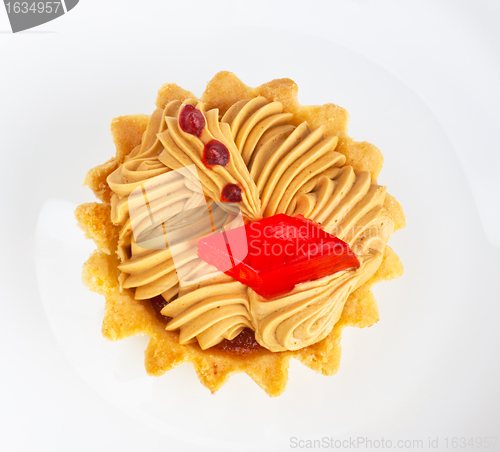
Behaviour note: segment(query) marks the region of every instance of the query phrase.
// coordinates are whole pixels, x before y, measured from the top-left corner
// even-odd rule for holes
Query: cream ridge
[[[172,319],[165,328],[170,331],[179,330],[179,343],[186,344],[197,341],[202,349],[210,348],[225,339],[233,339],[245,328],[254,329],[257,343],[274,352],[301,349],[321,340],[330,332],[339,318],[349,294],[370,278],[380,265],[385,246],[393,232],[394,224],[384,210],[385,188],[373,182],[369,172],[355,172],[346,162],[344,155],[335,151],[338,139],[334,136],[326,136],[322,127],[311,130],[307,123],[294,124],[292,113],[284,112],[282,104],[259,97],[235,102],[221,118],[217,109],[206,111],[203,104],[195,99],[171,102],[163,109],[157,109],[152,116],[141,143],[107,179],[112,191],[112,221],[121,226],[118,251],[121,262],[120,282],[124,289],[135,289],[135,299],[146,299],[161,295],[168,303],[161,312]],[[235,183],[242,187],[241,213],[250,221],[282,213],[293,216],[300,214],[317,222],[324,229],[348,243],[362,265],[356,270],[339,272],[319,280],[298,284],[292,292],[271,300],[264,299],[248,287],[217,271],[188,250],[182,261],[184,279],[180,285],[172,252],[182,255],[182,247],[190,241],[189,231],[175,244],[159,249],[144,248],[135,242],[130,214],[133,201],[130,195],[143,182],[189,165],[195,165],[204,193],[197,193],[219,203],[224,184]],[[174,180],[169,187],[169,195],[160,197],[149,204],[159,213],[180,207],[187,209],[193,198],[193,187]],[[180,111],[187,104],[195,106],[205,117],[207,123],[199,138],[181,130],[178,119]],[[209,168],[203,163],[203,147],[209,140],[218,140],[226,146],[231,156],[226,167],[216,166]]]

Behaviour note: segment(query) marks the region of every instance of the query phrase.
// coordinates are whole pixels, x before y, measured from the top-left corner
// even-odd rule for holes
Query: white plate
[[[133,451],[140,446],[170,450],[288,450],[301,440],[366,438],[372,440],[422,440],[426,449],[429,439],[439,437],[441,447],[455,435],[470,438],[499,436],[500,368],[498,363],[500,299],[494,285],[499,273],[499,253],[486,238],[471,191],[456,153],[455,136],[450,137],[441,120],[419,94],[382,66],[341,44],[290,31],[265,28],[217,28],[209,31],[192,25],[159,33],[139,24],[145,35],[128,33],[124,24],[113,25],[108,31],[98,22],[96,32],[83,41],[79,33],[70,33],[68,22],[55,34],[4,37],[0,49],[2,61],[10,61],[2,88],[2,153],[6,186],[2,224],[5,251],[1,259],[6,315],[2,316],[3,348],[14,372],[2,378],[11,410],[6,419],[10,426],[13,414],[35,426],[45,445],[53,437],[64,448],[76,443],[84,450],[96,441]],[[148,378],[142,364],[147,338],[137,337],[113,344],[100,336],[104,299],[86,290],[80,282],[81,267],[94,247],[76,226],[72,211],[79,203],[94,200],[90,190],[80,187],[86,170],[108,159],[114,151],[109,132],[109,119],[123,114],[152,112],[157,89],[165,82],[174,82],[200,96],[206,82],[219,70],[231,70],[252,86],[280,77],[290,77],[299,84],[299,100],[304,104],[334,102],[346,108],[351,115],[350,136],[375,143],[383,152],[386,163],[379,179],[404,206],[408,227],[394,235],[390,243],[406,266],[403,278],[379,285],[375,290],[382,320],[369,329],[346,329],[343,336],[341,365],[337,376],[323,377],[293,361],[286,393],[272,400],[245,375],[235,375],[215,396],[199,384],[191,365],[183,365],[159,378]],[[25,447],[38,443],[34,436],[21,443]],[[445,90],[446,80],[441,74],[437,81]],[[483,218],[491,239],[489,218]],[[91,17],[81,4],[82,17]],[[467,141],[473,131],[462,130]],[[133,10],[122,16],[133,18]]]

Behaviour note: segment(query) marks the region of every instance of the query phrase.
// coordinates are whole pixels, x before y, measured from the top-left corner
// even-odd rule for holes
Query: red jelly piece
[[[200,137],[206,122],[203,114],[192,105],[188,104],[184,106],[179,115],[179,124],[181,129],[185,132],[191,134],[195,136]]]
[[[237,228],[207,237],[198,242],[198,256],[218,269],[222,258],[230,253],[235,265],[224,273],[245,284],[262,296],[269,299],[290,292],[296,284],[321,278],[343,270],[359,268],[360,263],[348,244],[321,229],[317,224],[301,216],[291,217],[283,213],[244,225],[247,241],[248,253],[243,260],[237,258],[235,250],[241,248],[241,232]],[[224,241],[216,237],[225,234]]]
[[[228,184],[223,187],[221,199],[224,202],[235,202],[233,203],[241,202],[242,198],[242,191],[240,187],[238,185],[234,184]]]
[[[229,152],[226,146],[222,143],[216,140],[211,140],[205,145],[204,150],[204,161],[205,165],[209,167],[216,165],[220,165],[225,167],[229,161]]]

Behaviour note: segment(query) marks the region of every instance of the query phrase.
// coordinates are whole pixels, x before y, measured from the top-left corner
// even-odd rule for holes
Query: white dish
[[[63,353],[66,359],[51,359],[37,367],[68,381],[68,394],[78,390],[73,380],[80,379],[105,400],[98,403],[101,417],[131,416],[119,442],[122,451],[135,449],[132,428],[153,449],[160,438],[173,448],[228,450],[290,450],[294,440],[333,438],[410,439],[498,436],[500,394],[497,390],[500,300],[494,284],[499,273],[499,252],[485,238],[470,187],[442,124],[419,95],[378,64],[341,45],[289,31],[240,29],[237,40],[221,43],[231,30],[221,28],[202,41],[202,31],[191,31],[186,45],[197,45],[196,61],[186,59],[182,46],[170,45],[166,39],[151,47],[122,33],[117,36],[98,35],[109,47],[97,45],[95,38],[80,44],[77,36],[66,33],[47,38],[43,47],[30,40],[30,48],[20,40],[0,48],[3,56],[11,58],[16,49],[25,53],[26,63],[16,63],[17,79],[10,75],[14,88],[1,99],[19,121],[6,120],[10,127],[1,135],[5,145],[17,151],[6,156],[9,170],[3,179],[10,195],[6,203],[4,236],[17,238],[7,241],[3,275],[8,292],[17,296],[22,288],[30,297],[21,295],[32,330],[10,349],[23,354],[29,340],[40,340],[51,353]],[[245,375],[234,375],[226,386],[213,396],[199,383],[191,365],[183,365],[159,378],[147,377],[142,359],[148,338],[138,337],[111,344],[100,336],[104,298],[85,289],[80,280],[81,267],[94,247],[77,227],[72,212],[79,203],[93,201],[91,190],[79,187],[87,170],[107,160],[114,152],[108,125],[111,118],[124,114],[152,112],[157,89],[165,82],[174,82],[198,95],[217,70],[233,70],[246,83],[254,86],[278,77],[291,77],[299,86],[299,100],[304,104],[334,102],[350,111],[350,136],[376,144],[386,159],[379,181],[404,205],[408,227],[394,235],[390,243],[406,267],[402,278],[375,287],[381,321],[369,329],[346,329],[343,336],[341,365],[337,376],[323,377],[292,361],[288,386],[283,396],[272,400]],[[70,410],[78,423],[73,432],[95,431],[99,442],[111,441],[112,435],[106,429],[94,430],[92,408],[60,399],[39,422],[51,429],[50,417],[61,409]],[[21,236],[35,252],[21,264],[27,278],[9,264],[20,249],[16,239]],[[16,321],[5,325],[2,334],[13,337],[19,328]],[[46,401],[38,395],[32,402],[38,410]],[[23,402],[23,380],[19,380],[18,399]],[[29,67],[36,67],[37,78],[25,75]],[[62,445],[71,443],[62,432]],[[77,371],[68,373],[68,363]],[[42,305],[47,319],[40,317]]]

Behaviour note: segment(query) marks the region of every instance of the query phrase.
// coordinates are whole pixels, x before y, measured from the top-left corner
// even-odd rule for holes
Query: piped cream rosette
[[[296,350],[318,342],[330,332],[339,318],[349,294],[369,279],[380,265],[384,248],[393,231],[393,223],[384,210],[385,188],[372,183],[369,172],[356,172],[349,166],[345,166],[345,156],[335,151],[338,137],[325,136],[322,126],[312,131],[305,122],[294,126],[292,114],[284,112],[281,102],[270,102],[262,96],[235,103],[220,120],[217,108],[205,113],[203,104],[192,100],[184,103],[175,100],[153,115],[140,147],[135,149],[122,166],[107,178],[114,194],[112,201],[112,218],[115,223],[122,225],[119,248],[123,288],[135,288],[136,299],[147,299],[161,294],[169,303],[161,313],[171,318],[166,330],[180,330],[179,340],[182,345],[197,341],[202,349],[210,348],[225,339],[233,339],[245,328],[253,328],[257,342],[272,351]],[[189,228],[181,228],[177,244],[173,241],[163,249],[141,248],[134,237],[129,213],[131,201],[126,198],[147,179],[192,165],[202,185],[197,195],[204,195],[214,201],[220,201],[222,188],[227,183],[235,183],[242,187],[242,201],[238,204],[243,215],[251,220],[283,213],[293,216],[300,214],[317,222],[324,229],[348,243],[362,265],[356,270],[339,272],[319,280],[298,284],[292,292],[271,300],[263,299],[250,288],[215,270],[211,273],[204,268],[207,264],[186,254],[183,265],[189,266],[187,284],[180,284],[172,254],[173,249],[190,243]],[[185,104],[194,105],[205,116],[206,124],[200,138],[183,132],[179,126],[178,115]],[[209,168],[203,163],[203,145],[211,139],[221,141],[231,153],[228,165]],[[186,181],[172,185],[169,195],[155,207],[167,209],[174,204],[182,210],[190,210],[194,201],[183,194],[186,189]],[[160,236],[152,223],[141,232],[150,240]],[[196,223],[196,217],[186,216],[183,221]]]

